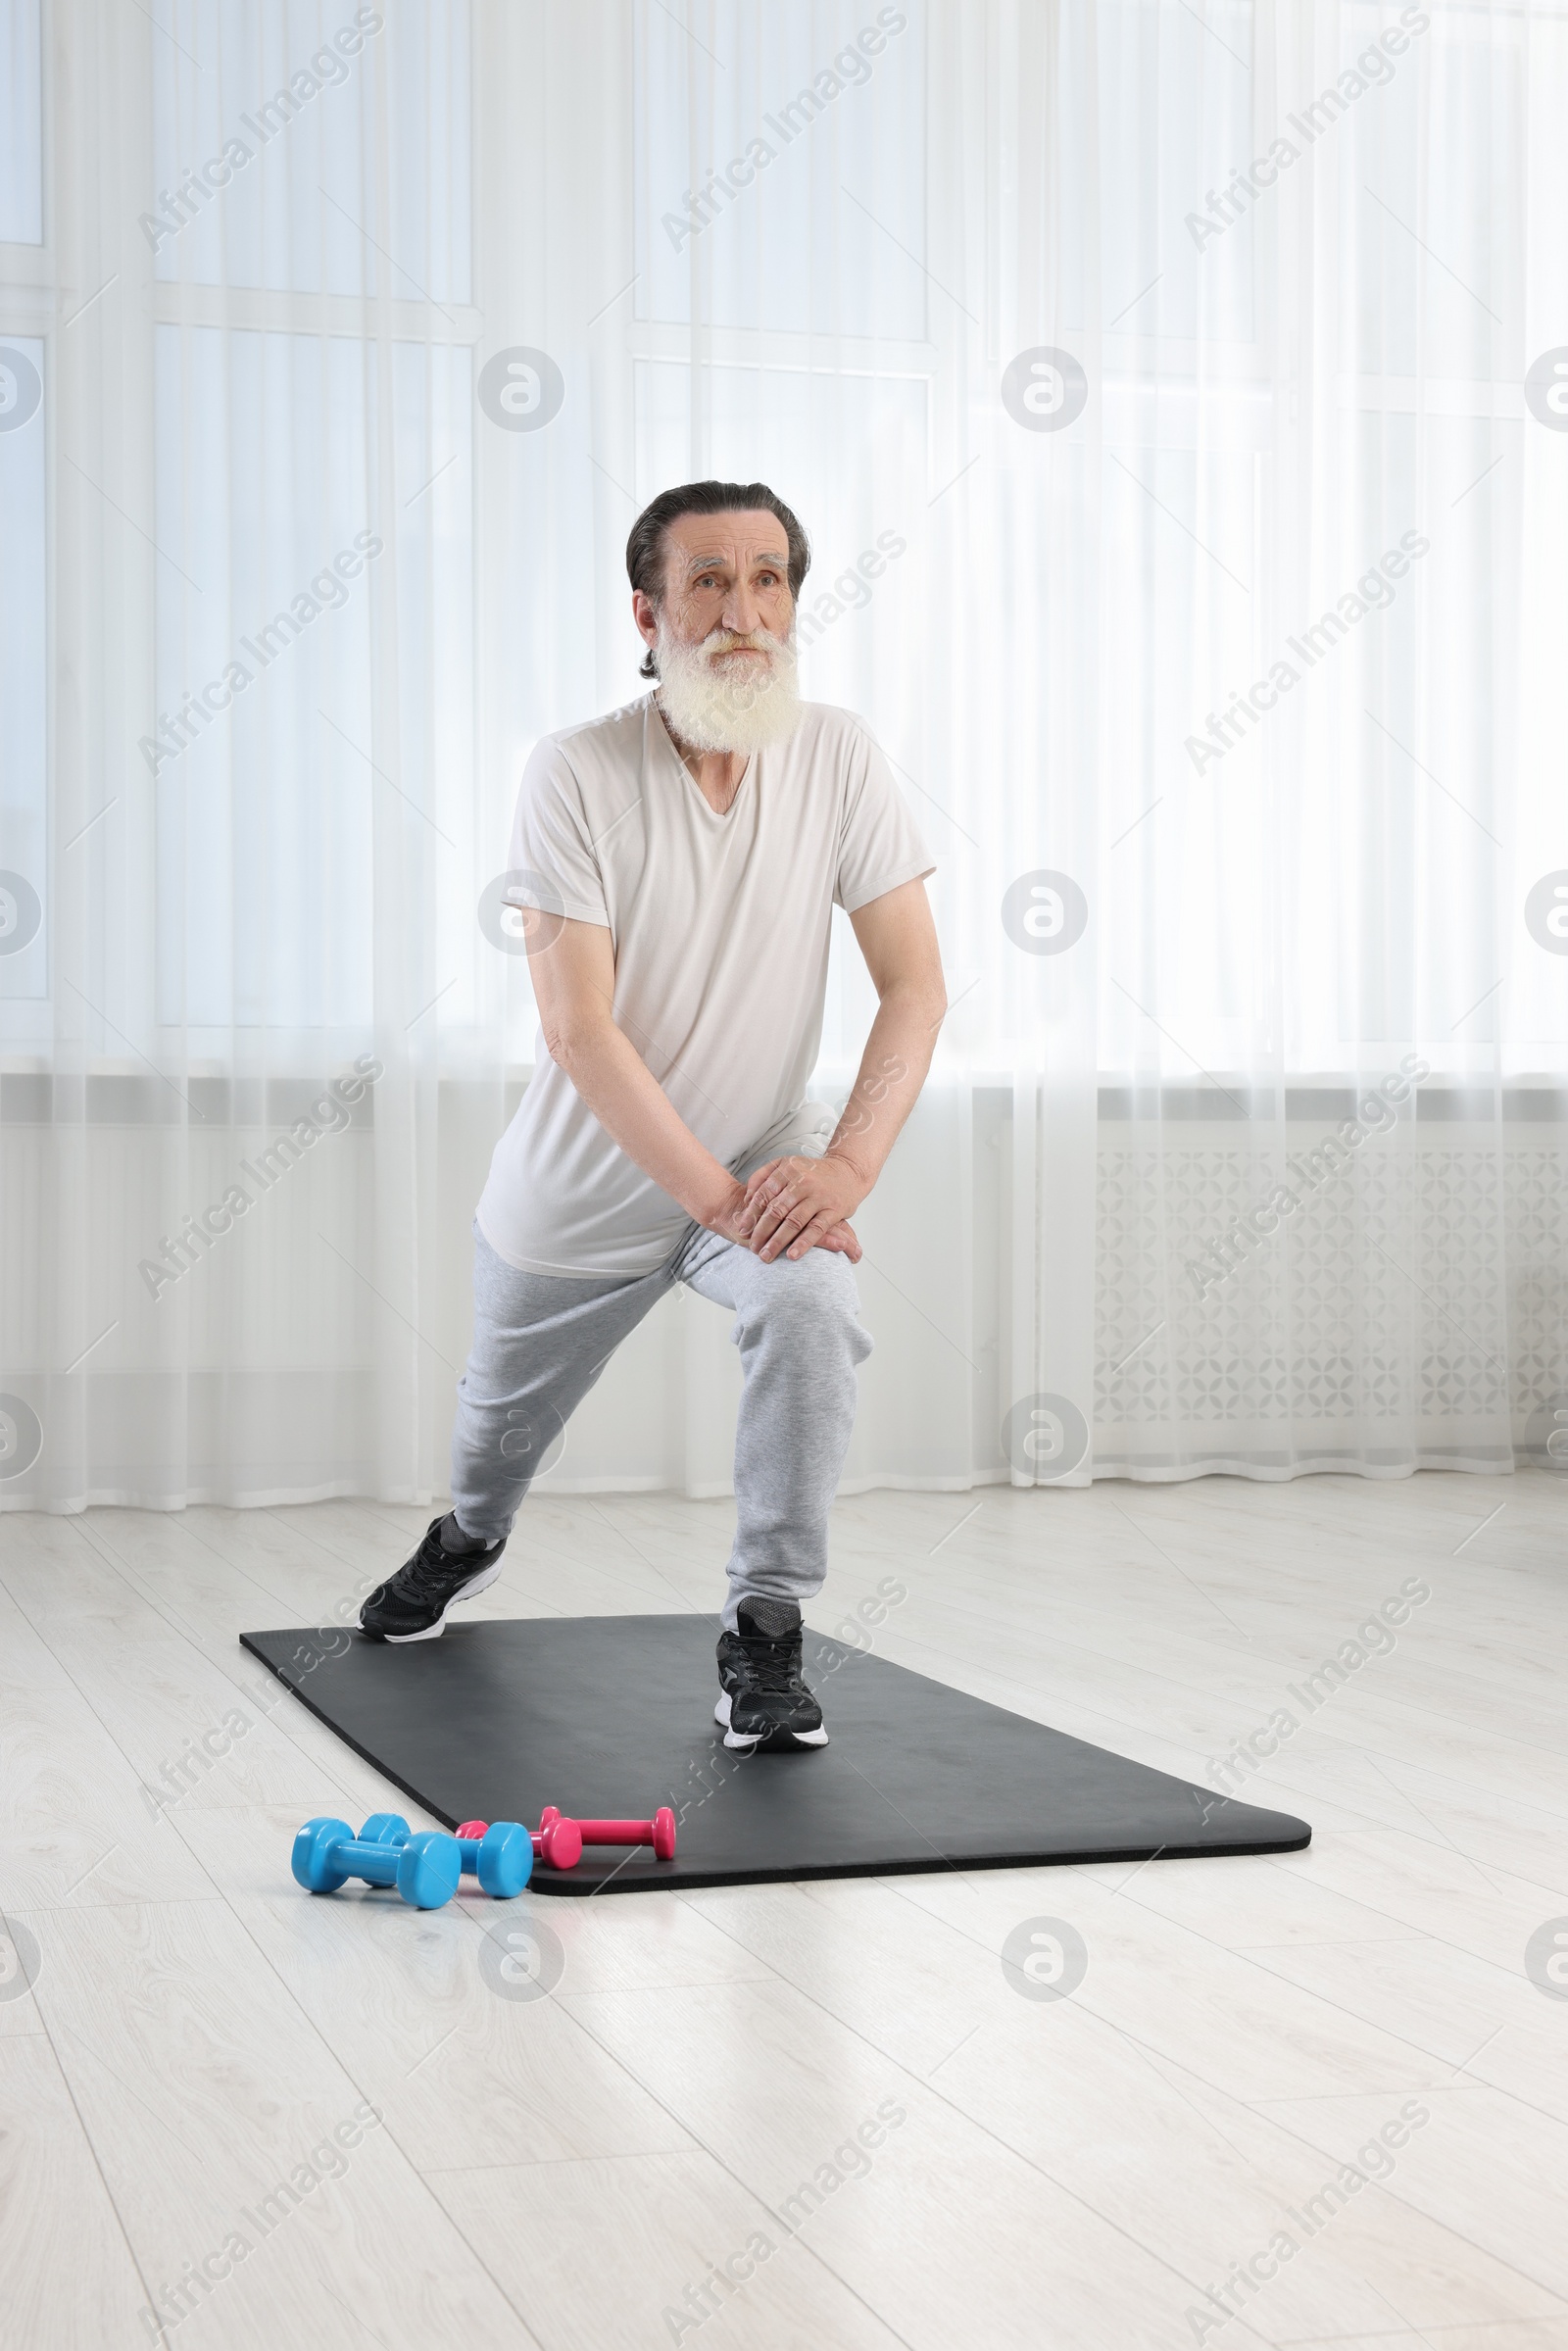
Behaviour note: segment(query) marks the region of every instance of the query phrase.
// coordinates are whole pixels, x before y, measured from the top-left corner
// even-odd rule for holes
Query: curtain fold
[[[803,517],[814,550],[798,619],[806,693],[858,710],[881,739],[929,841],[952,1005],[929,1089],[860,1222],[870,1358],[846,1486],[986,1484],[1557,1464],[1568,1423],[1568,860],[1562,747],[1568,728],[1568,22],[1549,0],[1466,9],[1355,0],[615,0],[565,10],[535,0],[156,0],[146,13],[4,0],[0,155],[0,1508],[438,1495],[467,1322],[471,1210],[534,1051],[526,960],[497,905],[516,779],[535,740],[641,692],[622,556],[629,523],[655,491],[686,477],[767,478]],[[721,1315],[677,1296],[625,1347],[569,1428],[547,1489],[726,1491],[738,1369]],[[844,1099],[873,1001],[839,916],[816,1095]]]

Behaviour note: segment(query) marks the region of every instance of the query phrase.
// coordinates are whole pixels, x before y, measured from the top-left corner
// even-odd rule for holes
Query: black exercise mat
[[[1221,1796],[1084,1742],[808,1630],[804,1641],[807,1678],[821,1699],[832,1741],[825,1749],[774,1754],[728,1751],[711,1712],[717,1693],[713,1624],[698,1614],[487,1621],[452,1627],[436,1641],[391,1645],[302,1629],[243,1634],[241,1641],[357,1752],[450,1829],[468,1818],[537,1821],[547,1802],[575,1817],[647,1817],[666,1803],[678,1816],[677,1857],[660,1864],[648,1849],[587,1848],[576,1871],[536,1870],[534,1889],[567,1895],[749,1882],[1298,1850],[1311,1840],[1305,1822]]]

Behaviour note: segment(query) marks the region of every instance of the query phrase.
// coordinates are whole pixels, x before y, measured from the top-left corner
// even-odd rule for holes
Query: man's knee
[[[782,1257],[765,1264],[758,1260],[755,1279],[737,1316],[734,1338],[743,1350],[766,1341],[818,1361],[860,1363],[871,1353],[873,1344],[859,1317],[858,1293],[849,1261],[837,1253],[814,1249],[795,1262]]]

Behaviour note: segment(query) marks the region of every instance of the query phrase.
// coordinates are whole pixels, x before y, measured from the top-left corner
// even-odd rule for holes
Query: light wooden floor
[[[1390,1653],[1370,1658],[1242,1791],[1307,1816],[1315,1842],[1298,1856],[830,1883],[514,1907],[560,1937],[564,1971],[547,1998],[504,1998],[483,1971],[482,1896],[422,1917],[368,1891],[313,1901],[288,1877],[290,1835],[306,1814],[410,1808],[237,1649],[240,1628],[318,1620],[401,1560],[428,1514],[356,1502],[287,1510],[0,1518],[5,1857],[0,1896],[32,1989],[0,1974],[0,2328],[8,2351],[97,2351],[153,2340],[148,2300],[206,2260],[210,2284],[167,2338],[195,2348],[454,2344],[593,2351],[697,2342],[707,2351],[1280,2345],[1537,2351],[1568,2347],[1568,2006],[1528,1980],[1526,1940],[1568,1908],[1568,1490],[1529,1472],[1502,1481],[1452,1476],[859,1497],[840,1507],[824,1629],[890,1574],[909,1589],[876,1638],[886,1655],[1187,1778],[1256,1727],[1408,1577],[1431,1586]],[[713,1606],[730,1512],[718,1502],[534,1498],[486,1613],[616,1612]],[[1087,1975],[1067,2000],[1018,1997],[998,1957],[1010,1929],[1040,1915],[1067,1920],[1087,1946]],[[229,1751],[163,1811],[143,1791],[227,1715]],[[1349,2186],[1340,2172],[1404,2110],[1404,2143]],[[751,2279],[705,2289],[727,2258]]]

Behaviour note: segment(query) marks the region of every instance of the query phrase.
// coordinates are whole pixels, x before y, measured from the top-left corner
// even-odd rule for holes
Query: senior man
[[[802,1606],[824,1583],[829,1510],[854,1423],[858,1366],[870,1351],[852,1268],[861,1253],[850,1220],[873,1186],[924,1081],[947,1002],[924,880],[933,864],[873,739],[851,712],[799,700],[793,622],[810,553],[801,523],[766,485],[707,481],[665,491],[637,519],[626,558],[651,692],[620,710],[543,739],[521,778],[510,857],[542,1027],[533,1079],[496,1150],[475,1217],[474,1333],[453,1430],[451,1511],[433,1521],[416,1555],[367,1601],[359,1622],[369,1637],[403,1642],[438,1637],[451,1606],[493,1584],[515,1513],[546,1450],[619,1344],[675,1282],[731,1311],[745,1373],[735,1446],[736,1528],[718,1648],[718,1719],[731,1748],[822,1746],[828,1732],[802,1671]],[[847,912],[879,1001],[844,1116],[805,1098],[820,1038],[833,905]]]

